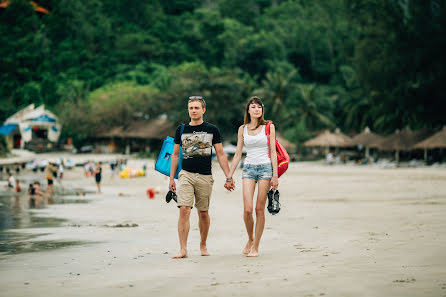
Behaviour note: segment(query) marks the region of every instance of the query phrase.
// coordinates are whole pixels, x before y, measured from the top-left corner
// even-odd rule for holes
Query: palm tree
[[[297,99],[297,108],[295,111],[295,116],[302,121],[309,130],[315,130],[321,123],[325,126],[332,127],[334,125],[330,118],[325,115],[320,109],[319,102],[321,98],[317,98],[316,89],[316,84],[297,84],[297,94],[299,95]],[[328,109],[324,112],[330,112]]]
[[[293,79],[297,73],[297,69],[293,69],[286,74],[284,70],[280,70],[273,72],[269,72],[265,75],[265,79],[262,80],[262,88],[256,91],[262,95],[266,102],[271,104],[270,106],[271,114],[276,115],[280,115],[286,99],[289,94],[290,94],[293,87]]]

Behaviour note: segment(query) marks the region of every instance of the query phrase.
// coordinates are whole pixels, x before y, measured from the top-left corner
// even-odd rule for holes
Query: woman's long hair
[[[251,122],[251,117],[249,113],[248,114],[249,106],[254,103],[260,105],[262,108],[262,114],[258,121],[257,125],[253,130],[257,129],[260,125],[264,125],[268,122],[264,120],[264,106],[262,101],[259,97],[256,96],[250,97],[246,105],[245,112],[244,121],[244,125],[246,125]]]

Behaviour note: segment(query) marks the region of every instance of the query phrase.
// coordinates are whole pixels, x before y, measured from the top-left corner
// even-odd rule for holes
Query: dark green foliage
[[[358,131],[367,126],[383,134],[406,126],[414,128],[438,128],[446,123],[442,107],[446,90],[446,5],[444,0],[415,1],[373,0],[218,0],[164,0],[88,0],[35,1],[51,11],[49,15],[36,13],[27,0],[12,0],[8,7],[0,10],[0,122],[30,103],[43,104],[57,112],[64,124],[63,137],[73,137],[76,145],[94,134],[99,128],[123,124],[136,117],[154,118],[163,113],[176,124],[187,120],[186,99],[191,94],[202,94],[209,100],[205,120],[217,123],[226,137],[234,137],[238,125],[242,123],[244,103],[251,95],[259,95],[265,100],[266,118],[274,120],[280,132],[290,140],[299,143],[308,138],[311,131],[339,127],[345,131]]]

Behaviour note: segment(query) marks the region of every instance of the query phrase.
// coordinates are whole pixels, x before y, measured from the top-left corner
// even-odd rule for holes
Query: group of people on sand
[[[224,173],[226,178],[224,186],[228,191],[234,191],[236,183],[233,178],[233,174],[241,160],[243,147],[246,148],[247,155],[244,163],[242,177],[243,199],[244,210],[243,217],[247,234],[247,241],[245,246],[241,248],[243,254],[249,257],[257,257],[259,253],[259,247],[265,224],[265,207],[269,188],[278,189],[278,168],[275,144],[275,126],[270,123],[270,135],[266,135],[265,130],[267,122],[264,118],[264,106],[262,100],[258,97],[250,97],[246,105],[244,115],[244,124],[239,127],[236,152],[230,168],[222,146],[220,131],[215,125],[204,121],[203,117],[206,111],[206,102],[202,96],[190,96],[188,102],[188,110],[190,121],[176,129],[174,150],[171,160],[169,190],[176,193],[179,210],[178,231],[180,246],[180,251],[173,258],[188,258],[187,241],[190,226],[189,219],[192,208],[196,207],[199,220],[200,239],[200,250],[202,256],[209,256],[206,243],[210,224],[209,210],[211,194],[214,181],[211,170],[212,145],[214,147],[219,164]],[[178,167],[179,153],[180,148],[183,155],[182,168],[178,176],[178,186],[176,183],[174,177]],[[257,184],[257,198],[254,203],[254,193]],[[252,216],[255,209],[256,221]]]
[[[59,180],[60,181],[63,177],[63,165],[59,163],[59,165],[52,161],[50,161],[46,167],[45,172],[45,178],[47,181],[47,186],[45,191],[42,190],[41,186],[39,181],[35,181],[30,183],[26,193],[29,197],[30,207],[36,207],[45,201],[52,204],[54,192],[54,180]],[[14,192],[19,194],[23,192],[20,184],[20,180],[15,178],[12,172],[8,171],[8,181],[7,188]]]

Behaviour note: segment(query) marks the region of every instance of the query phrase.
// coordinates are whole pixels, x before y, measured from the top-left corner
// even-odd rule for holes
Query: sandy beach
[[[208,241],[209,257],[200,257],[199,250],[198,220],[194,209],[191,218],[191,230],[189,236],[189,258],[178,260],[170,259],[178,250],[177,222],[178,211],[173,202],[166,204],[165,197],[168,180],[153,170],[153,160],[149,160],[147,176],[131,179],[111,178],[109,166],[105,164],[102,184],[103,194],[69,195],[64,199],[85,200],[89,203],[62,203],[28,211],[35,217],[61,219],[59,225],[39,228],[26,228],[13,231],[34,236],[26,241],[35,243],[42,242],[46,248],[21,252],[5,252],[0,254],[0,296],[10,297],[37,296],[247,296],[446,296],[446,170],[442,168],[426,168],[386,169],[352,166],[327,166],[317,163],[292,163],[287,173],[280,180],[282,211],[275,217],[266,212],[266,225],[260,247],[260,258],[248,258],[240,254],[247,240],[242,217],[243,210],[240,168],[235,172],[236,190],[230,194],[223,188],[224,176],[215,161],[213,167],[215,181],[210,211],[211,225]],[[64,184],[95,192],[94,180],[85,178],[80,167],[65,171]],[[147,188],[161,186],[161,192],[152,201],[145,196]],[[143,160],[129,160],[129,167],[141,167]]]

